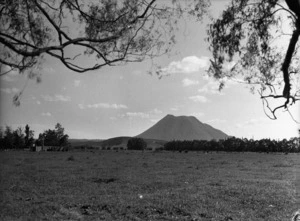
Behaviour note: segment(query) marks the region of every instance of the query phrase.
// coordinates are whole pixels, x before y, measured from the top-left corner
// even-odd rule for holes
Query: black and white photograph
[[[7,221],[63,220],[154,221],[168,220],[189,221],[300,221],[300,0],[0,0],[0,220]]]

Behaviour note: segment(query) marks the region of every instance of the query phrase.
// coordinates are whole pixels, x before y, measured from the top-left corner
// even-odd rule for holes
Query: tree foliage
[[[49,56],[59,61],[70,70],[80,73],[98,69],[104,66],[110,66],[123,64],[127,62],[141,61],[148,57],[152,57],[167,53],[175,42],[174,33],[177,21],[184,13],[190,14],[200,20],[207,9],[208,3],[204,0],[187,1],[183,4],[177,0],[173,0],[171,4],[153,0],[103,0],[97,1],[91,0],[3,0],[0,3],[0,47],[1,53],[0,57],[1,73],[4,74],[4,66],[9,67],[8,71],[16,69],[21,72],[29,69],[38,71],[39,65],[43,64],[43,57]],[[88,59],[93,62],[86,62],[85,56],[92,56]],[[33,77],[36,74],[33,70],[29,76]]]
[[[15,130],[8,126],[4,127],[6,129],[0,128],[0,149],[15,149],[32,148],[34,143],[40,146],[44,144],[46,146],[51,146],[64,147],[69,145],[68,137],[69,138],[68,134],[64,134],[64,129],[60,123],[57,123],[54,130],[49,129],[44,131],[44,133],[39,134],[38,140],[34,140],[34,131],[30,130],[30,126],[28,124],[25,126],[25,130],[21,127],[19,127]]]
[[[255,140],[251,139],[231,137],[225,140],[217,140],[219,141],[214,140],[208,141],[204,140],[182,141],[170,141],[164,145],[165,150],[174,151],[182,151],[186,150],[195,151],[216,151],[237,152],[283,152],[287,153],[292,152],[300,152],[300,137],[296,137],[288,139],[279,140],[263,139],[259,140]]]
[[[111,66],[120,65],[130,62],[139,62],[147,58],[153,58],[169,52],[175,43],[175,32],[178,19],[187,14],[200,19],[206,12],[209,2],[205,0],[182,1],[176,0],[165,2],[153,0],[48,0],[0,0],[0,76],[15,71],[22,73],[26,72],[30,79],[36,79],[37,83],[41,81],[40,72],[45,61],[50,57],[57,60],[70,70],[80,73],[99,69],[104,66]],[[14,96],[13,101],[16,106],[20,105],[20,99],[23,89]]]
[[[128,140],[127,146],[128,150],[143,150],[147,147],[147,143],[141,138],[132,138]]]
[[[24,139],[25,147],[29,148],[34,142],[34,131],[32,130],[30,130],[30,128],[28,124],[25,127],[25,137]]]
[[[23,128],[19,127],[14,131],[13,132],[13,146],[16,148],[24,148],[25,146],[25,141],[24,137],[25,138],[23,130]]]
[[[243,77],[244,82],[255,85],[260,85],[259,91],[265,107],[266,114],[272,119],[276,119],[276,111],[283,108],[288,110],[289,106],[294,104],[300,100],[300,72],[299,42],[300,28],[300,1],[288,0],[283,1],[275,0],[231,0],[231,2],[219,19],[214,20],[210,26],[208,31],[210,47],[213,57],[208,73],[221,80],[220,88],[224,86],[223,80],[227,78],[234,78]],[[270,99],[282,99],[282,104],[273,108],[269,103]],[[286,34],[287,28],[290,32]],[[282,91],[278,92],[280,87]]]
[[[2,144],[3,142],[3,147],[1,148],[10,149],[14,148],[14,137],[12,128],[8,126],[6,126],[4,133],[3,139]]]
[[[28,148],[29,143],[28,142],[28,141],[32,142],[29,144],[33,144],[34,138],[33,140],[34,133],[32,130],[31,132],[32,137],[28,140],[26,138],[26,129],[28,125],[26,125],[25,131],[25,135],[24,132],[24,131],[22,127],[19,127],[15,130],[8,126],[5,127],[5,129],[0,128],[0,149],[19,149]]]
[[[64,134],[64,129],[60,123],[57,123],[54,130],[49,129],[45,131],[44,132],[44,133],[39,136],[39,140],[43,140],[45,146],[57,146],[61,147],[66,146],[69,144],[68,139],[69,136],[66,134]]]

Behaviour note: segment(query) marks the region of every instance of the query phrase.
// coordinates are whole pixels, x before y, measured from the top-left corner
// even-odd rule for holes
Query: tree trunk
[[[290,65],[296,46],[297,43],[299,39],[300,31],[300,0],[286,0],[287,6],[288,4],[289,9],[295,13],[295,29],[293,32],[287,51],[284,61],[282,65],[282,69],[285,86],[284,85],[283,95],[287,100],[285,104],[285,106],[289,103],[290,93],[291,87],[289,75],[289,69]]]
[[[286,2],[290,10],[293,11],[297,16],[299,20],[300,17],[300,0],[286,0]]]

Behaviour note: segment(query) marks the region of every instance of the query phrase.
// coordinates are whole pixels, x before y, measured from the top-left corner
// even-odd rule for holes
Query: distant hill
[[[126,148],[128,140],[132,137],[114,137],[116,138],[112,138],[102,141],[101,144],[102,147],[107,147],[122,146]]]
[[[132,138],[133,137],[114,137],[116,138],[111,138],[103,141],[101,142],[101,146],[104,148],[111,147],[109,148],[118,147],[123,147],[125,150],[127,147],[128,140]],[[147,147],[156,149],[155,148],[161,147],[167,142],[165,141],[154,139],[144,139],[147,144]]]
[[[220,130],[216,129],[209,125],[201,122],[194,116],[178,116],[178,117],[171,115],[167,115],[153,126],[144,132],[138,135],[137,137],[148,139],[153,139],[169,141],[176,140],[210,140],[214,139],[218,140],[220,139],[224,139],[229,136]]]
[[[100,146],[103,140],[99,139],[69,139],[70,144],[74,147],[83,146]]]
[[[127,146],[128,140],[132,138],[133,137],[129,137],[125,136],[123,137],[116,137],[104,140],[96,139],[69,139],[70,144],[74,147],[76,148],[81,147],[100,148],[109,148],[111,149],[115,147],[121,147],[127,150]],[[143,139],[145,140],[147,144],[147,148],[151,148],[155,149],[163,146],[167,142],[165,141],[154,139]]]

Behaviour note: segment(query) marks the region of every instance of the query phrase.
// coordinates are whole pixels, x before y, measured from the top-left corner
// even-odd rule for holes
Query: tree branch
[[[283,95],[286,99],[285,106],[289,103],[291,86],[290,81],[289,72],[289,68],[295,49],[296,45],[298,41],[300,33],[300,29],[299,20],[300,18],[298,18],[298,22],[297,23],[296,28],[293,33],[291,38],[284,61],[282,65],[282,69],[284,81],[285,85],[283,91]]]

